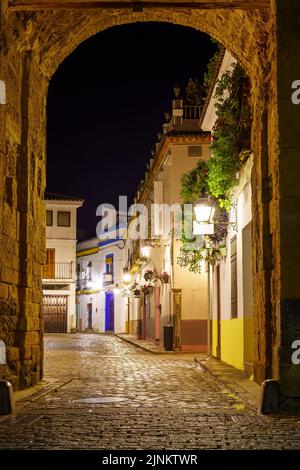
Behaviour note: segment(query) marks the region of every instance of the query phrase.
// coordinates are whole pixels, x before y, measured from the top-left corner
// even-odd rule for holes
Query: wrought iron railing
[[[183,108],[183,119],[194,119],[198,120],[200,119],[202,107],[194,105],[184,105]]]
[[[42,278],[45,279],[72,279],[72,271],[73,263],[71,262],[56,262],[52,264],[47,264],[43,266],[42,271]]]

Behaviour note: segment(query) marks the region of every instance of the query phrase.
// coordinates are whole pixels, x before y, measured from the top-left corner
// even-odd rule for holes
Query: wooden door
[[[155,288],[155,340],[158,341],[159,341],[160,337],[160,320],[161,312],[160,293],[160,288],[161,287],[157,286]]]
[[[111,292],[106,292],[105,295],[105,331],[114,331],[114,294]]]
[[[91,330],[92,330],[92,303],[88,303],[87,305],[88,311],[88,329]]]
[[[44,329],[45,333],[67,333],[67,312],[68,306],[67,295],[43,295]]]
[[[43,267],[43,278],[46,279],[54,279],[55,277],[55,249],[46,249],[46,263]]]

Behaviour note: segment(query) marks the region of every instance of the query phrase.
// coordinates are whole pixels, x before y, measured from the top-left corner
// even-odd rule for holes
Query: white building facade
[[[170,227],[166,228],[166,222],[162,216],[152,217],[148,240],[127,240],[126,251],[126,267],[132,278],[127,288],[127,317],[126,321],[127,331],[139,339],[152,341],[165,348],[186,351],[198,351],[203,352],[207,350],[207,277],[203,262],[201,274],[194,274],[178,264],[178,257],[180,253],[181,241],[174,236],[172,225],[176,216],[170,212]],[[203,132],[200,124],[201,106],[189,106],[181,99],[174,99],[172,105],[171,121],[163,126],[163,134],[156,146],[156,150],[149,164],[147,172],[136,193],[136,202],[147,206],[149,218],[153,203],[161,206],[170,207],[180,204],[181,177],[185,173],[193,169],[200,158],[206,161],[210,158],[210,132]],[[155,237],[150,233],[155,229]]]
[[[50,193],[45,193],[46,215],[46,263],[43,267],[42,279],[43,293],[44,332],[48,333],[64,333],[74,331],[76,326],[76,305],[75,301],[76,281],[76,251],[77,209],[83,205],[83,199]]]
[[[126,329],[125,325],[126,301],[120,288],[122,284],[123,272],[125,264],[125,240],[117,239],[102,241],[95,237],[81,242],[77,246],[77,319],[76,326],[78,331],[100,333],[124,333]]]
[[[248,158],[244,163],[238,174],[238,184],[233,190],[231,199],[232,205],[229,215],[229,223],[226,241],[226,253],[223,258],[216,262],[212,269],[212,354],[223,361],[252,374],[253,350],[253,316],[252,305],[253,301],[252,280],[252,243],[251,172],[253,164],[253,156],[249,153]],[[214,89],[207,103],[202,125],[203,130],[213,133],[214,128],[217,118],[215,107]],[[217,78],[221,77],[225,72],[231,70],[236,61],[229,52],[225,51]]]

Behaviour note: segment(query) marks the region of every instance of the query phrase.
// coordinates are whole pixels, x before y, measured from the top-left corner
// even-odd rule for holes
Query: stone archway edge
[[[113,0],[109,1],[86,0],[84,1],[76,0],[71,1],[67,0],[63,2],[56,0],[48,1],[46,0],[42,1],[31,0],[27,1],[9,1],[8,7],[12,11],[27,11],[53,9],[111,9],[128,8],[136,10],[147,8],[170,8],[174,9],[181,8],[187,8],[195,10],[214,9],[253,9],[270,8],[270,0],[226,0],[216,1],[196,0],[192,2],[190,1],[170,1],[159,0],[153,1],[149,0],[139,1],[130,1],[132,0],[118,1]]]

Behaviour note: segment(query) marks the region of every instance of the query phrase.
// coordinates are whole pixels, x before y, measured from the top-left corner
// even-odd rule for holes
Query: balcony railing
[[[103,285],[108,285],[113,283],[113,275],[110,273],[103,273]]]
[[[73,263],[71,262],[56,262],[56,263],[44,265],[42,269],[42,278],[45,279],[72,279],[72,269]]]
[[[201,115],[202,108],[200,106],[192,105],[184,105],[183,108],[183,119],[188,119],[199,120]]]

